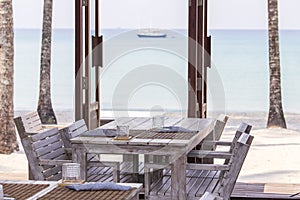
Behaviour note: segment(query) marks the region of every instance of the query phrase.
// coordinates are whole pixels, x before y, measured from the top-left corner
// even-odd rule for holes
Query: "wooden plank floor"
[[[286,184],[264,183],[243,183],[237,182],[235,186],[234,190],[231,196],[233,200],[246,199],[296,199],[300,199],[300,194],[296,194],[300,192],[300,184]]]

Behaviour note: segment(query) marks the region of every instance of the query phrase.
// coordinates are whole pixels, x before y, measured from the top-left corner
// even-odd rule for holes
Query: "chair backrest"
[[[52,164],[51,161],[56,160],[66,160],[68,159],[64,148],[62,139],[60,134],[57,128],[51,128],[53,129],[46,130],[42,132],[31,135],[27,135],[26,137],[20,135],[21,141],[29,163],[31,174],[34,180],[48,180],[55,181],[60,180],[62,176],[61,171],[61,165]],[[45,162],[41,162],[42,159]],[[46,163],[48,159],[49,163]]]
[[[75,122],[61,130],[60,131],[62,135],[63,143],[64,141],[64,146],[67,148],[71,148],[71,144],[70,139],[71,139],[78,136],[83,133],[84,133],[88,131],[88,129],[84,120],[85,119],[82,119]]]
[[[37,112],[30,112],[18,117],[14,118],[14,121],[20,136],[21,137],[26,137],[28,133],[33,134],[33,133],[37,133],[43,131],[43,129],[41,121]]]
[[[214,131],[214,135],[213,133],[214,137],[213,140],[218,141],[220,138],[222,134],[226,124],[228,120],[228,116],[223,114],[222,114],[220,115],[219,115],[216,121]]]
[[[242,167],[254,137],[250,135],[247,133],[242,133],[237,142],[233,150],[233,154],[230,159],[229,163],[230,169],[221,174],[223,175],[223,176],[214,193],[216,193],[221,197],[225,199],[230,199],[230,196],[232,192],[237,179]]]
[[[230,148],[230,152],[232,152],[235,144],[237,143],[237,141],[243,133],[250,134],[250,132],[252,128],[252,126],[246,123],[242,122],[239,126],[237,130],[236,129],[236,133],[232,141],[232,144]]]

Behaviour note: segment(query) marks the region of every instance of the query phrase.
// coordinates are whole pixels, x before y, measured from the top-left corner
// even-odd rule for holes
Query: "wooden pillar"
[[[188,117],[197,117],[197,111],[196,107],[197,101],[196,97],[197,81],[197,41],[197,18],[198,12],[197,1],[199,0],[189,0],[189,13],[188,34],[188,80],[189,84],[188,93]]]
[[[81,66],[83,61],[83,9],[82,0],[75,0],[75,120],[78,120],[83,118],[83,106],[82,108],[83,103],[82,98],[83,94],[82,81],[83,70]]]
[[[85,72],[85,88],[84,86],[85,94],[84,113],[84,118],[89,129],[91,129],[90,109],[91,101],[91,91],[90,72],[90,40],[91,36],[90,31],[90,0],[86,0],[85,11],[85,41],[84,39],[85,47]]]
[[[204,100],[203,102],[204,97],[203,93],[204,93],[204,47],[204,13],[203,0],[198,0],[198,5],[197,3],[198,11],[198,23],[197,30],[198,28],[197,41],[198,45],[197,54],[198,58],[197,67],[197,98],[198,102],[197,106],[198,112],[198,117],[203,118],[203,106]]]
[[[93,60],[95,60],[94,58],[97,58],[98,63],[93,63],[96,64],[92,66],[96,67],[96,102],[98,107],[96,113],[97,111],[97,123],[99,127],[100,125],[100,82],[100,72],[99,67],[103,67],[102,50],[102,46],[103,38],[104,37],[100,36],[100,22],[99,5],[99,0],[95,0],[95,37],[97,42],[96,43],[96,50],[94,46],[93,47],[93,51],[97,51],[93,55]],[[95,44],[94,41],[93,44]]]
[[[203,107],[202,114],[203,118],[206,118],[207,116],[207,76],[207,68],[211,66],[211,38],[212,37],[208,36],[208,26],[207,22],[208,12],[208,0],[204,0],[204,7],[203,5],[204,11],[203,9],[204,15],[204,51],[205,49],[204,56],[204,70],[203,75],[204,79],[203,98]]]

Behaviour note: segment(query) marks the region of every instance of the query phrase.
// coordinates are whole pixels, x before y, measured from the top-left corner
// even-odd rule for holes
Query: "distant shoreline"
[[[253,129],[261,129],[266,128],[268,114],[267,112],[259,111],[254,112],[248,111],[231,111],[224,113],[229,116],[229,120],[227,126],[231,126],[235,128],[242,122],[250,123],[253,127]],[[287,123],[288,129],[300,131],[300,113],[290,113],[286,112],[285,114],[285,118]],[[57,110],[55,112],[58,122],[59,123],[64,124],[62,123],[67,123],[74,122],[75,120],[74,111],[72,110]],[[19,116],[28,112],[32,112],[34,110],[28,111],[30,110],[16,110],[14,114],[15,114],[15,117]],[[222,112],[215,113],[209,112],[208,118],[215,118]],[[146,115],[140,115],[138,111],[137,112],[132,114],[136,114],[136,116],[148,116]],[[167,115],[172,116],[176,115],[176,113],[167,113]],[[143,113],[146,114],[145,110]],[[147,111],[148,115],[149,117],[149,113]],[[112,117],[107,117],[110,118],[114,118]]]

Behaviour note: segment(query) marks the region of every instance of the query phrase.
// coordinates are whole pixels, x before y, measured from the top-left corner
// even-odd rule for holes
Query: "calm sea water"
[[[101,97],[102,109],[106,110],[115,109],[147,110],[151,109],[178,110],[186,108],[187,100],[187,39],[183,30],[175,31],[167,31],[167,38],[154,39],[146,38],[137,38],[136,31],[116,30],[104,30],[105,45],[104,56],[104,67],[101,71]],[[269,78],[268,71],[268,54],[267,31],[263,30],[211,30],[212,40],[212,67],[209,71],[208,83],[209,87],[209,96],[208,103],[210,111],[220,110],[229,111],[268,111],[268,82]],[[36,109],[38,97],[41,34],[40,30],[19,30],[15,30],[15,110],[32,110]],[[54,30],[53,35],[51,76],[52,86],[52,102],[55,110],[74,109],[74,30]],[[280,36],[281,65],[282,71],[282,86],[283,104],[285,112],[300,113],[300,106],[299,102],[300,92],[298,88],[300,81],[298,77],[300,73],[300,31],[281,31]]]

